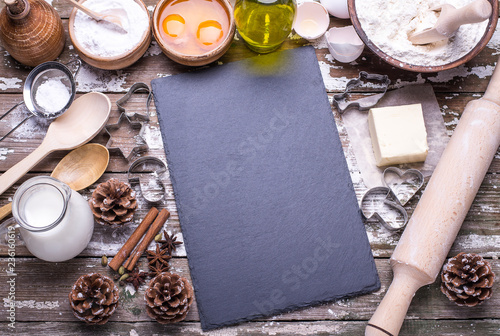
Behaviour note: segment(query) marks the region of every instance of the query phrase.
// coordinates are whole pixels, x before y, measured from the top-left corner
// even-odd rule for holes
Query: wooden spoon
[[[50,124],[45,137],[40,146],[24,159],[5,172],[0,178],[0,195],[46,156],[50,153],[59,150],[66,150],[78,147],[92,139],[105,125],[109,117],[111,109],[111,103],[108,97],[101,93],[92,92],[86,94],[75,100],[68,110],[61,116],[57,118]]]
[[[52,172],[51,176],[67,184],[73,190],[78,191],[86,188],[91,185],[100,178],[107,168],[109,161],[109,152],[107,148],[99,144],[92,143],[84,145],[75,149],[70,152],[60,161]],[[0,208],[0,221],[12,213],[12,202]]]
[[[434,8],[433,11],[441,11],[435,26],[420,32],[416,32],[410,35],[409,38],[410,42],[418,45],[431,43],[450,38],[458,29],[461,25],[466,24],[482,22],[490,17],[492,12],[492,7],[489,1],[485,0],[476,0],[469,4],[458,9],[451,5],[447,4]]]
[[[122,20],[118,14],[113,10],[107,10],[106,13],[99,13],[92,10],[84,6],[75,0],[65,0],[72,4],[76,7],[97,21],[105,21],[110,23],[114,25],[119,31],[123,33],[127,33],[127,30],[123,26]]]

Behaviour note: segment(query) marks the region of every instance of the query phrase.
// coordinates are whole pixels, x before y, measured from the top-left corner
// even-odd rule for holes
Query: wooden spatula
[[[451,5],[445,4],[432,9],[432,10],[441,12],[436,23],[433,28],[430,28],[420,32],[416,32],[409,36],[409,40],[414,44],[421,45],[435,42],[450,38],[458,29],[461,25],[481,22],[491,17],[492,7],[489,1],[485,0],[476,0],[471,3],[458,9]]]

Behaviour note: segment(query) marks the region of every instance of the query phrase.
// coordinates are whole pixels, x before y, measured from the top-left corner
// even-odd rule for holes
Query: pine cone
[[[443,267],[441,275],[442,282],[441,287],[441,291],[452,301],[461,306],[467,306],[472,307],[482,303],[485,300],[491,297],[493,284],[495,275],[492,271],[490,264],[480,256],[472,253],[466,254],[462,252],[449,260]]]
[[[193,289],[189,282],[184,278],[176,274],[165,272],[161,273],[151,280],[145,294],[147,312],[150,317],[155,319],[162,324],[167,324],[179,322],[185,319],[193,300]]]
[[[121,225],[132,220],[134,212],[137,207],[137,202],[135,198],[135,193],[128,184],[121,182],[116,179],[110,179],[109,181],[99,184],[96,189],[95,189],[89,202],[91,209],[97,222],[101,224],[117,225]]]
[[[91,273],[80,277],[73,286],[69,296],[69,301],[75,316],[79,319],[89,324],[102,324],[106,323],[117,308],[119,296],[119,292],[113,281],[109,278],[98,273]]]

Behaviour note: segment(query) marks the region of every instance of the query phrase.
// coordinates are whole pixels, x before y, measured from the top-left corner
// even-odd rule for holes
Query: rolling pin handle
[[[399,268],[397,264],[394,270],[394,279],[387,292],[376,311],[368,323],[365,332],[365,336],[397,336],[405,317],[410,304],[417,290],[428,282],[418,276],[404,265]]]

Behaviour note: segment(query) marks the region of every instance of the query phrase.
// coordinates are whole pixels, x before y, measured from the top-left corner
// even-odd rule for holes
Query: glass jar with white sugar
[[[46,261],[59,262],[71,259],[81,253],[87,246],[92,236],[94,225],[94,219],[87,201],[78,193],[62,182],[54,178],[45,176],[31,178],[19,187],[14,195],[12,206],[12,212],[16,221],[20,226],[20,231],[28,249],[35,256]]]

